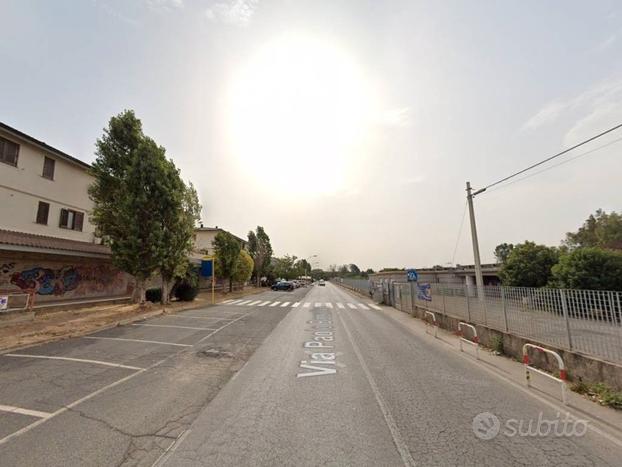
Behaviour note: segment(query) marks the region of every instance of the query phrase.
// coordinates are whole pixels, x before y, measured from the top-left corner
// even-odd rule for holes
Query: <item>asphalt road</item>
[[[367,302],[329,284],[325,287],[315,287],[281,322],[245,366],[202,412],[157,465],[174,466],[372,465],[376,466],[429,465],[620,465],[621,448],[577,423],[571,423],[549,406],[502,380],[428,336],[414,335],[397,322],[373,309]]]
[[[154,318],[146,321],[103,331],[87,336],[33,347],[0,355],[0,466],[64,466],[153,465],[188,427],[226,383],[243,365],[291,308],[289,304],[267,307],[246,306],[258,300],[271,303],[285,296],[292,303],[303,298],[309,289],[302,288],[292,292],[267,292],[250,297],[240,306],[217,306]]]

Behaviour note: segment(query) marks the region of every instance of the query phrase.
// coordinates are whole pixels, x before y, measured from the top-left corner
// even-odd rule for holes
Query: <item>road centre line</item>
[[[289,302],[285,302],[279,306],[284,307],[285,307],[289,305],[291,303]]]
[[[260,307],[262,307],[266,305],[272,301],[268,300],[263,302],[257,305]]]
[[[355,304],[351,303],[347,303],[348,307],[352,309],[356,309],[357,308]]]
[[[276,301],[269,305],[270,307],[274,307],[281,303],[280,301]]]
[[[183,344],[158,341],[147,340],[135,339],[122,338],[99,336],[83,336],[84,339],[105,340],[110,340],[130,342],[143,343],[155,344],[175,346],[184,347],[192,347],[192,344]]]
[[[185,351],[183,350],[171,354],[146,368],[137,371],[131,374],[97,390],[67,405],[43,418],[12,433],[0,439],[0,447],[11,439],[28,432],[47,421],[98,395],[139,375],[160,365]],[[215,331],[199,340],[195,345],[210,337],[226,327],[243,318],[255,312],[255,309],[225,324]]]
[[[138,327],[144,326],[149,327],[170,328],[186,329],[193,330],[205,330],[212,331],[216,329],[214,328],[196,327],[187,326],[173,325],[167,325],[149,324],[135,323],[130,324],[133,326],[140,326]]]
[[[110,362],[95,360],[75,358],[68,357],[54,356],[39,355],[19,354],[10,353],[2,355],[7,357],[24,358],[45,359],[67,361],[82,363],[87,363],[106,366],[134,370],[142,370],[142,368]]]
[[[27,409],[11,406],[4,405],[0,405],[0,412],[5,412],[18,414],[23,415],[40,418],[45,418],[50,416],[51,413],[34,410]]]

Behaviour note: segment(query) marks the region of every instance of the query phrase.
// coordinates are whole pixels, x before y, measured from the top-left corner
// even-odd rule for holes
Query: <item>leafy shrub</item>
[[[181,301],[193,301],[196,297],[199,291],[198,287],[194,286],[190,283],[184,280],[177,284],[174,292],[177,299]]]
[[[151,288],[146,290],[146,300],[153,303],[157,303],[161,302],[162,296],[162,289],[160,288]]]
[[[493,350],[499,354],[503,354],[504,352],[504,345],[503,336],[495,335],[493,335],[490,340],[490,344]]]

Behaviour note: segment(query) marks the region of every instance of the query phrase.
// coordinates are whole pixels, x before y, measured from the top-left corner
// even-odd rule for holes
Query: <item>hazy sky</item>
[[[0,0],[0,120],[90,163],[95,141],[111,116],[127,108],[135,109],[149,135],[161,144],[199,191],[205,225],[219,225],[241,236],[258,224],[267,228],[277,254],[317,255],[321,266],[355,262],[361,267],[404,266],[422,267],[451,262],[465,203],[464,181],[470,180],[477,189],[622,121],[622,3],[614,1],[523,1],[203,0],[93,0],[55,1]],[[477,197],[475,203],[483,261],[491,261],[497,243],[530,240],[555,245],[597,208],[622,210],[622,141],[538,175]],[[455,263],[473,263],[467,218],[458,245]],[[621,137],[622,130],[572,155],[588,151]]]

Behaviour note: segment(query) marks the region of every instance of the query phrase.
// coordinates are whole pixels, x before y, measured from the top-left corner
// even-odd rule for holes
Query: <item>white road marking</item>
[[[333,307],[332,303],[326,303],[325,306],[332,309]]]
[[[322,303],[318,302],[316,302],[315,305],[315,307],[321,307],[322,305]]]
[[[50,416],[51,414],[47,412],[40,411],[27,409],[11,406],[4,405],[0,405],[0,411],[5,412],[13,413],[30,416],[40,418],[45,418]]]
[[[212,331],[216,329],[214,328],[196,327],[187,326],[173,325],[165,325],[151,324],[133,323],[132,326],[143,326],[150,327],[171,328],[185,329],[194,330],[205,330]]]
[[[193,319],[210,320],[225,321],[229,321],[233,319],[227,318],[218,317],[202,316],[178,315],[164,315],[166,316],[161,316],[161,318],[186,318]]]
[[[265,301],[259,304],[259,305],[257,306],[262,307],[268,304],[269,302],[270,304],[270,300],[266,301]]]
[[[103,361],[86,359],[75,358],[56,356],[37,355],[21,354],[4,354],[4,356],[9,357],[24,358],[45,359],[56,360],[69,361],[81,363],[88,363],[93,364],[133,370],[142,370],[142,368],[126,365]]]
[[[382,310],[382,308],[374,304],[370,303],[368,303],[368,307],[369,306],[374,309],[378,310]]]
[[[351,303],[347,303],[348,307],[352,309],[356,309],[357,308],[355,304]]]
[[[228,304],[234,302],[234,300],[233,299],[230,299],[220,302],[222,304]]]
[[[255,300],[257,301],[252,301],[252,302],[247,304],[246,306],[253,306],[261,302],[261,300]]]
[[[283,302],[285,303],[281,304],[281,307],[285,307],[291,303],[289,302]]]
[[[298,307],[300,304],[300,302],[296,302],[291,306],[294,308]]]
[[[311,304],[310,302],[305,302],[303,305],[304,308],[309,308]]]
[[[369,309],[366,305],[359,303],[358,304],[359,308],[366,310],[370,310]]]
[[[241,299],[238,299],[234,300],[229,300],[228,302],[224,302],[222,303],[227,303],[229,305],[237,303],[241,301]]]
[[[405,466],[415,466],[416,464],[409,450],[407,445],[404,441],[397,425],[366,363],[360,350],[344,320],[341,314],[337,314],[338,318],[341,322],[344,329],[368,382],[370,386],[387,425],[389,429],[395,445],[400,455]]]
[[[276,301],[269,305],[270,307],[274,307],[281,303],[280,301]]]
[[[345,308],[343,304],[340,302],[338,302],[337,305],[337,307],[341,309]]]
[[[244,305],[252,301],[253,300],[245,300],[243,301],[239,302],[235,305]]]
[[[87,339],[110,340],[130,342],[144,343],[166,345],[184,347],[193,347],[189,344],[184,344],[174,343],[159,341],[146,340],[136,339],[120,338],[99,336],[83,336],[83,338]]]

